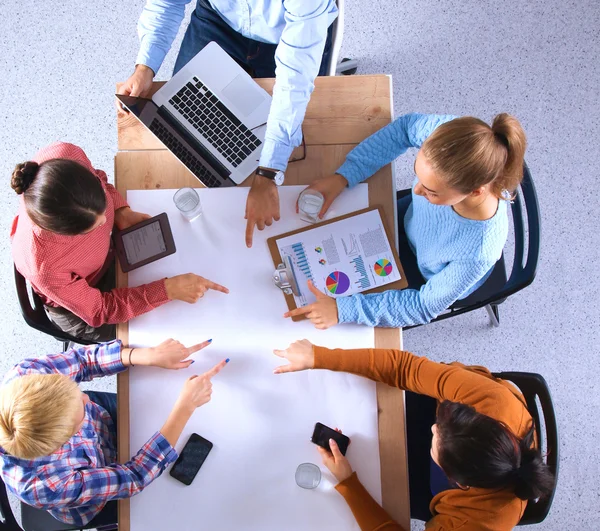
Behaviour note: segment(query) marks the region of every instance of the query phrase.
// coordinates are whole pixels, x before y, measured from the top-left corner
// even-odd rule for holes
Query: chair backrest
[[[514,230],[515,249],[512,269],[506,285],[497,299],[503,299],[530,285],[536,276],[539,259],[541,239],[541,220],[537,195],[528,166],[524,163],[523,178],[517,195],[523,199],[523,203],[527,216],[527,220],[524,219],[522,204],[518,196],[512,203],[512,210]],[[525,246],[527,242],[527,254],[525,254]]]
[[[42,300],[28,284],[26,280],[14,266],[15,285],[22,314],[25,321],[30,327],[49,335],[60,341],[73,342],[81,344],[92,344],[88,341],[77,338],[63,331],[54,324],[47,315]]]
[[[487,306],[501,301],[530,285],[535,278],[539,260],[541,236],[541,221],[536,190],[528,167],[524,162],[523,178],[514,201],[510,202],[513,219],[513,227],[515,246],[513,264],[506,283],[501,289],[481,300],[476,300],[464,306],[458,304],[450,310],[440,315],[430,322],[436,322]],[[403,328],[406,330],[417,327],[422,325],[414,325]],[[528,218],[525,219],[521,198]],[[470,299],[477,295],[477,291],[468,298]]]
[[[543,449],[543,442],[546,441],[546,449],[545,460],[548,467],[554,475],[554,485],[551,493],[548,497],[535,501],[529,501],[519,525],[526,525],[539,523],[545,519],[550,509],[554,495],[558,478],[559,460],[559,436],[554,408],[548,386],[544,378],[539,374],[523,372],[503,372],[494,374],[495,377],[513,382],[521,391],[526,401],[528,409],[533,418],[539,447]],[[536,398],[537,397],[541,406],[541,417]],[[544,431],[541,422],[542,417],[544,421]]]
[[[23,531],[15,519],[8,497],[6,487],[0,476],[0,531]]]
[[[333,23],[332,34],[332,45],[327,75],[332,76],[336,76],[336,68],[339,61],[341,48],[343,40],[344,26],[344,20],[345,0],[337,0],[336,2],[338,10],[338,15],[336,19]]]

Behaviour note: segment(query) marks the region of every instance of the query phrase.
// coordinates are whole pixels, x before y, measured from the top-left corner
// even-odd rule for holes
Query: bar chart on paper
[[[348,296],[390,284],[400,279],[399,271],[394,262],[394,255],[385,231],[379,210],[371,209],[355,215],[315,226],[307,230],[286,235],[276,241],[281,257],[289,257],[299,292],[294,295],[296,306],[301,307],[316,301],[316,295],[307,288],[307,281],[312,281],[316,289],[333,298]]]
[[[364,263],[363,257],[360,255],[350,261],[353,266],[355,271],[358,276],[358,280],[355,281],[355,284],[362,289],[368,289],[371,285]]]
[[[312,273],[304,247],[303,243],[296,243],[290,246],[293,252],[293,262],[302,273],[307,279],[313,279]]]

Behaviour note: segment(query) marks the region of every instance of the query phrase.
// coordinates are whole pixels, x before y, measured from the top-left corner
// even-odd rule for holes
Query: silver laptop
[[[271,101],[270,95],[255,83],[249,75],[222,49],[215,42],[211,42],[202,50],[149,100],[127,96],[117,95],[118,99],[207,187],[231,186],[241,183],[257,168],[262,148]]]

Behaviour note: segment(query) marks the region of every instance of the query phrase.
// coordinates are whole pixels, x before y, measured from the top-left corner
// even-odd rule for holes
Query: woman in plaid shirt
[[[179,456],[174,448],[187,422],[195,410],[211,399],[212,379],[230,360],[223,360],[205,373],[187,379],[169,416],[164,424],[127,463],[119,464],[117,460],[116,411],[108,411],[79,390],[77,383],[115,374],[125,370],[128,366],[143,365],[174,369],[188,368],[194,361],[187,358],[193,353],[209,345],[212,340],[187,348],[177,341],[170,339],[153,348],[123,348],[120,341],[76,348],[63,353],[23,360],[7,374],[0,392],[0,473],[8,489],[25,503],[48,511],[59,521],[80,526],[86,525],[101,511],[108,501],[132,497],[140,492],[163,472]]]

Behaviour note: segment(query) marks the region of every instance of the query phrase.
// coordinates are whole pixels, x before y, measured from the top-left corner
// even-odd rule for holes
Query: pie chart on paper
[[[344,273],[340,271],[333,271],[326,279],[326,287],[330,293],[340,295],[344,293],[349,290],[350,284],[350,280],[348,276]]]
[[[393,267],[389,260],[385,259],[380,259],[375,263],[374,268],[376,274],[380,276],[385,277],[391,274],[393,270]]]

